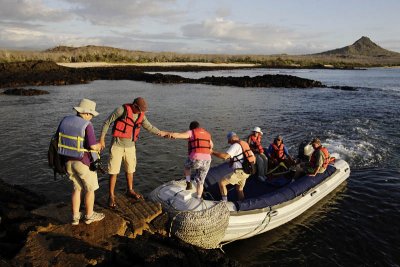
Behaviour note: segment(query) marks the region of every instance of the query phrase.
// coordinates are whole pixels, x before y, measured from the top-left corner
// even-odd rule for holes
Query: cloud
[[[68,15],[64,11],[60,9],[56,9],[48,7],[44,4],[42,0],[21,0],[17,1],[13,0],[0,0],[0,17],[2,21],[61,21],[67,19]]]
[[[71,12],[96,25],[110,25],[117,26],[126,25],[139,20],[145,17],[150,17],[155,20],[168,21],[177,19],[178,15],[184,14],[184,12],[178,9],[175,0],[121,0],[117,1],[103,0],[63,0],[73,5]]]
[[[233,21],[220,18],[206,20],[200,23],[188,24],[181,28],[183,36],[193,39],[197,39],[209,42],[216,46],[216,52],[232,50],[232,53],[260,53],[265,54],[298,52],[311,51],[317,50],[318,45],[303,45],[310,36],[303,35],[291,29],[272,25],[262,24],[252,24],[240,23]]]
[[[5,28],[0,28],[0,47],[12,49],[35,49],[42,50],[53,47],[58,45],[62,45],[81,46],[91,44],[101,44],[102,42],[100,38],[85,38],[78,35],[70,34],[59,34],[55,35],[51,33],[45,31],[35,30],[25,28],[13,27],[9,27]]]

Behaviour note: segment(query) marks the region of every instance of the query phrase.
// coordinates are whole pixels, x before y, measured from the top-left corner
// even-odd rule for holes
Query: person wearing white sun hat
[[[58,137],[58,153],[64,157],[66,169],[70,179],[73,183],[72,204],[72,225],[78,225],[80,219],[85,219],[85,223],[89,224],[93,222],[102,220],[105,216],[103,213],[94,212],[95,191],[99,188],[97,173],[91,170],[90,166],[98,157],[98,153],[101,148],[100,144],[96,140],[93,126],[91,122],[92,118],[99,115],[96,110],[96,103],[88,99],[82,99],[78,106],[73,107],[77,114],[64,117],[60,123],[56,133]],[[85,216],[80,212],[81,194],[81,190],[85,191]]]
[[[249,135],[247,139],[247,143],[249,144],[251,150],[252,150],[256,157],[257,172],[258,178],[259,180],[264,181],[267,179],[268,165],[268,159],[265,155],[264,153],[264,149],[261,143],[263,134],[260,127],[254,127],[251,134]]]

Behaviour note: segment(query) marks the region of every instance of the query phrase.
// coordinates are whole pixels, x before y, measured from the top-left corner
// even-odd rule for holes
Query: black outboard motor
[[[313,152],[313,149],[311,145],[310,146],[310,141],[305,140],[301,142],[298,149],[298,158],[300,161],[301,162],[308,162],[310,159]]]

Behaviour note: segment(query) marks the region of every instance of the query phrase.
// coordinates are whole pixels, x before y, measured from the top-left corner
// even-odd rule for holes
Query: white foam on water
[[[323,143],[328,149],[332,155],[337,158],[341,158],[349,162],[350,165],[364,167],[370,166],[374,166],[382,161],[385,150],[381,151],[378,151],[374,144],[366,140],[351,139],[347,139],[343,137],[338,139],[334,138],[330,138],[326,139]]]

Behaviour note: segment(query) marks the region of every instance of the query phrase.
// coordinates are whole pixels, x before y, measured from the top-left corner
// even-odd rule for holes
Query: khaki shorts
[[[110,156],[108,164],[108,173],[111,174],[119,174],[122,161],[124,164],[124,171],[127,173],[135,173],[136,167],[136,150],[135,146],[124,148],[126,147],[122,147],[115,145],[113,145],[110,150]]]
[[[226,175],[223,179],[227,180],[229,184],[236,185],[236,184],[239,185],[240,190],[244,190],[243,189],[246,183],[247,178],[251,175],[246,173],[243,170],[239,169],[238,169],[231,173],[227,176]]]
[[[83,189],[87,191],[94,191],[98,189],[99,187],[98,181],[97,172],[91,171],[88,166],[79,161],[78,161],[71,160],[66,163],[66,169],[69,175],[69,179],[73,182],[74,188],[74,190],[81,190]]]

